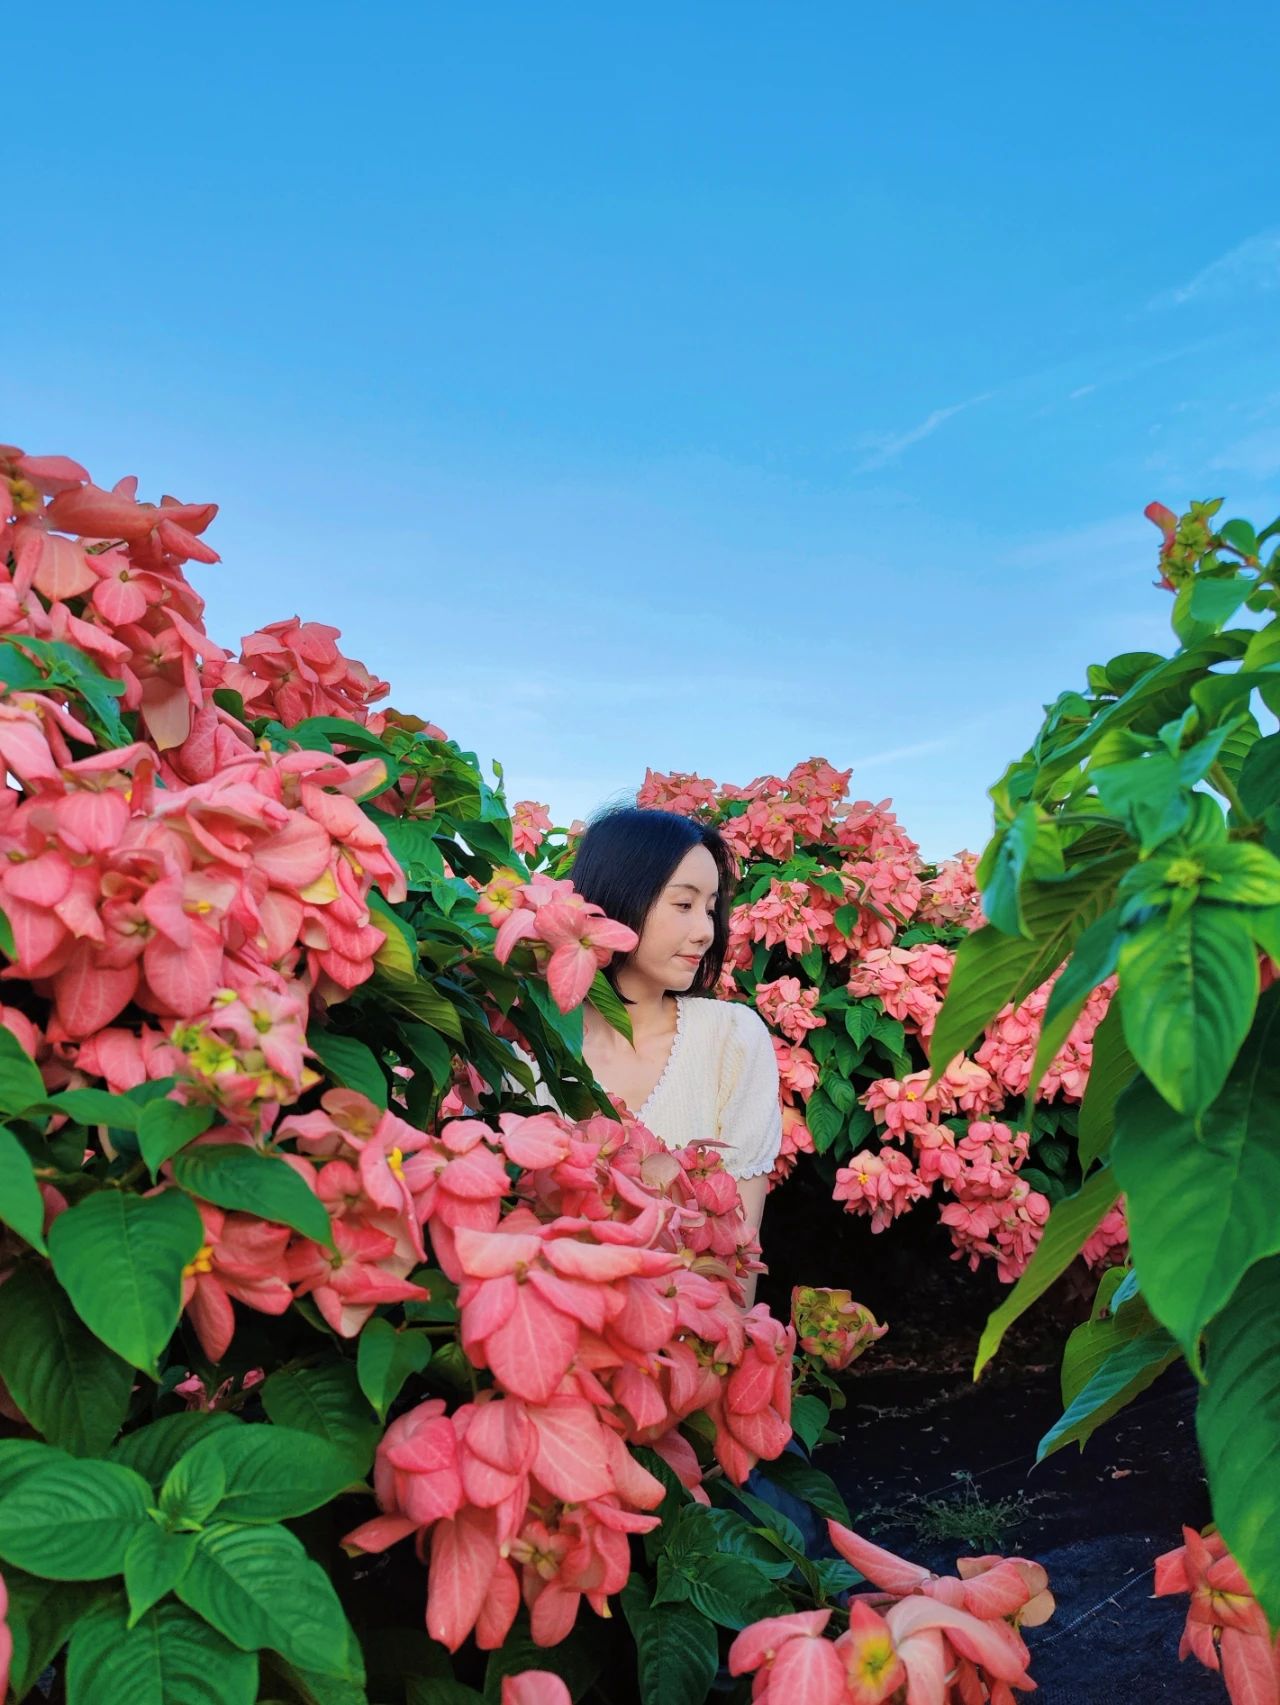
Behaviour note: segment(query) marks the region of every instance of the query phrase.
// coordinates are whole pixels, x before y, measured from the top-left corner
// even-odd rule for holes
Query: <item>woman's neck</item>
[[[675,997],[649,980],[623,971],[618,974],[618,989],[628,1002],[627,1009],[631,1022],[633,1037],[638,1041],[649,1036],[669,1033],[674,1021]]]

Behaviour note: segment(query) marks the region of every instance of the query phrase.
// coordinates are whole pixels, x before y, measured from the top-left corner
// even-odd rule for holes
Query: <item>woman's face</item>
[[[696,846],[685,855],[646,916],[638,944],[627,967],[661,989],[682,992],[692,984],[701,959],[714,940],[714,918],[720,876],[714,858],[705,846]]]

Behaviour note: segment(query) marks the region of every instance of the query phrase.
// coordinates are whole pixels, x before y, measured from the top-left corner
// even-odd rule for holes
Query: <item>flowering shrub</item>
[[[1178,1658],[1194,1655],[1208,1668],[1222,1673],[1232,1705],[1267,1705],[1280,1699],[1280,1636],[1273,1638],[1262,1610],[1220,1534],[1203,1535],[1184,1525],[1184,1544],[1157,1558],[1155,1568],[1155,1595],[1189,1594],[1191,1598]]]
[[[1219,521],[1215,502],[1195,504],[1180,520],[1159,504],[1147,511],[1162,533],[1159,585],[1173,594],[1174,654],[1130,653],[1089,669],[1087,690],[1066,692],[1051,707],[1032,747],[993,788],[998,830],[978,869],[988,923],[959,946],[943,1010],[935,1017],[929,1094],[944,1085],[946,1062],[986,1033],[997,1013],[1053,979],[1027,1081],[1037,1083],[1082,1015],[1109,990],[1078,1125],[1081,1187],[1055,1204],[1029,1266],[988,1324],[977,1359],[980,1372],[1009,1326],[1085,1247],[1105,1255],[1128,1233],[1134,1265],[1104,1273],[1091,1319],[1071,1335],[1063,1368],[1064,1415],[1041,1443],[1041,1454],[1089,1433],[1182,1356],[1200,1378],[1196,1426],[1219,1536],[1162,1560],[1160,1589],[1193,1591],[1187,1646],[1209,1662],[1219,1626],[1224,1670],[1265,1672],[1265,1620],[1280,1627],[1280,1484],[1272,1470],[1280,1447],[1280,1155],[1274,1137],[1280,1118],[1280,989],[1280,732],[1264,733],[1258,716],[1280,714],[1280,520],[1258,532],[1244,520]],[[1125,1194],[1125,1228],[1113,1211],[1118,1191]]]
[[[856,1595],[850,1603],[847,1628],[832,1642],[822,1637],[833,1613],[823,1610],[767,1619],[745,1629],[729,1651],[733,1674],[754,1673],[753,1699],[779,1704],[800,1698],[808,1705],[875,1705],[900,1699],[945,1702],[987,1700],[1012,1705],[1013,1691],[1035,1687],[1028,1673],[1029,1654],[1018,1629],[1046,1622],[1056,1607],[1043,1568],[1026,1560],[990,1556],[958,1559],[956,1576],[939,1577],[867,1542],[834,1520],[827,1526],[833,1545],[878,1592]]]
[[[668,1151],[598,1091],[580,1056],[584,1000],[625,1031],[628,1020],[600,970],[634,935],[523,860],[546,826],[535,811],[509,812],[471,756],[431,723],[378,706],[388,688],[340,651],[336,629],[296,620],[269,624],[232,654],[209,637],[186,564],[212,565],[213,504],[140,503],[133,480],[101,490],[76,463],[0,446],[0,996],[0,1566],[0,1668],[19,1699],[52,1662],[70,1704],[283,1700],[359,1705],[369,1672],[380,1700],[472,1680],[515,1705],[556,1705],[582,1694],[605,1660],[597,1621],[620,1596],[641,1694],[680,1663],[684,1699],[705,1696],[729,1633],[762,1616],[833,1606],[851,1571],[806,1560],[795,1529],[744,1484],[756,1470],[846,1516],[828,1477],[785,1450],[792,1435],[794,1329],[742,1303],[741,1280],[760,1265],[732,1180],[710,1150]],[[796,1430],[813,1441],[829,1410],[802,1392]],[[535,1066],[570,1117],[535,1105]]]
[[[814,757],[784,777],[762,776],[746,787],[721,786],[696,775],[647,772],[637,803],[695,816],[718,827],[740,860],[740,874],[721,995],[752,1000],[773,1034],[783,1101],[783,1146],[770,1187],[786,1179],[802,1154],[812,1157],[837,1201],[881,1233],[921,1200],[936,1196],[958,1260],[995,1262],[1001,1280],[1012,1281],[1024,1270],[1051,1209],[1080,1179],[1074,1154],[1077,1110],[1088,1080],[1093,1036],[1107,1009],[1113,980],[1094,991],[1038,1076],[1031,1109],[1024,1108],[1052,976],[992,1016],[972,1053],[952,1051],[939,1082],[930,1083],[931,1039],[960,943],[983,922],[972,854],[929,866],[888,805],[847,799],[850,774]],[[540,826],[530,848],[554,871],[566,863],[574,838],[549,839],[545,808],[529,802],[517,808]],[[1090,1247],[1085,1258],[1097,1263],[1123,1258],[1123,1213],[1114,1208],[1116,1236]]]

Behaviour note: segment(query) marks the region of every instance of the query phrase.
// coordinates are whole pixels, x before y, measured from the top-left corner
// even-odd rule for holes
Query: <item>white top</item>
[[[781,1118],[777,1064],[769,1032],[754,1009],[742,1003],[676,995],[677,1024],[666,1066],[636,1117],[668,1148],[678,1149],[699,1141],[718,1142],[728,1172],[740,1180],[771,1172],[781,1148]],[[534,1095],[542,1105],[557,1107],[554,1097],[539,1076]]]

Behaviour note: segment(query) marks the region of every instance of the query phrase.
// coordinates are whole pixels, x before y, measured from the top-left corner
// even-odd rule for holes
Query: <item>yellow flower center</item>
[[[185,1279],[210,1273],[213,1265],[213,1256],[212,1245],[205,1243],[198,1251],[192,1261],[184,1267],[182,1277]]]
[[[403,1158],[403,1151],[398,1147],[394,1147],[388,1153],[387,1162],[392,1174],[402,1183],[404,1179]]]

